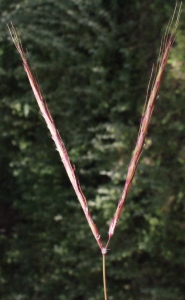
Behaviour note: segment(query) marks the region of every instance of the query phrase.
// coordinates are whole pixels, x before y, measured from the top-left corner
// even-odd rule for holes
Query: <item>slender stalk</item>
[[[104,294],[104,299],[107,300],[108,300],[107,294],[106,281],[106,269],[105,260],[106,254],[102,254],[102,260],[103,274],[103,280]]]

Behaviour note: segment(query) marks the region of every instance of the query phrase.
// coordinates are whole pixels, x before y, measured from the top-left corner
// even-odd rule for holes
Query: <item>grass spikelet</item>
[[[156,74],[154,77],[153,84],[150,90],[150,84],[153,73],[153,68],[152,73],[150,79],[147,91],[147,98],[145,103],[142,117],[138,136],[133,154],[128,168],[125,185],[123,191],[119,200],[117,208],[114,217],[110,223],[109,232],[109,236],[108,241],[106,246],[107,248],[111,238],[114,233],[117,223],[119,219],[127,196],[134,176],[136,171],[137,167],[142,151],[150,122],[154,107],[158,94],[162,79],[163,74],[167,63],[168,57],[176,35],[176,32],[179,21],[180,16],[182,7],[182,3],[181,1],[179,8],[174,26],[171,32],[171,28],[176,12],[177,8],[177,4],[176,4],[172,17],[171,17],[161,43],[158,60]]]
[[[76,176],[74,169],[71,164],[68,154],[63,141],[55,125],[54,121],[52,117],[45,101],[43,97],[37,81],[34,76],[29,65],[25,54],[19,37],[17,31],[12,24],[8,28],[15,46],[21,57],[23,63],[24,69],[27,75],[35,97],[39,106],[40,110],[50,132],[65,168],[72,185],[79,201],[83,210],[89,225],[96,240],[101,250],[103,247],[99,232],[95,224],[92,219],[91,215],[88,209],[88,205],[85,197],[80,186],[79,180]]]

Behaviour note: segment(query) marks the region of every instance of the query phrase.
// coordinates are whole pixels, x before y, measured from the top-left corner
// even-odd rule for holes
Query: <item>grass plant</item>
[[[13,25],[8,26],[14,44],[21,57],[25,71],[27,75],[35,97],[55,144],[65,168],[74,190],[84,212],[85,216],[100,249],[102,254],[104,296],[104,300],[108,300],[106,284],[106,274],[105,259],[109,243],[113,235],[125,203],[126,198],[130,189],[132,181],[136,171],[140,156],[141,156],[147,133],[149,125],[157,98],[163,75],[171,48],[175,39],[180,16],[181,13],[182,3],[178,6],[176,2],[176,6],[167,26],[164,36],[162,40],[156,67],[153,67],[147,90],[147,94],[142,116],[138,135],[135,147],[128,169],[125,184],[120,199],[119,199],[116,211],[110,223],[107,242],[104,246],[98,229],[91,216],[85,196],[82,191],[80,183],[75,173],[75,169],[71,163],[63,141],[56,127],[53,119],[44,98],[43,97],[37,81],[32,72],[24,51],[17,31]]]

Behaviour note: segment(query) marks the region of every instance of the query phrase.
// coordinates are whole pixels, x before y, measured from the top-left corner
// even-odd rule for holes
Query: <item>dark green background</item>
[[[161,38],[174,7],[176,1],[112,0],[45,0],[26,0],[13,1],[1,0],[0,5],[0,201],[0,300],[103,300],[101,261],[101,254],[87,223],[63,167],[32,93],[19,56],[11,40],[6,24],[12,21],[19,31],[24,49],[28,49],[30,62],[37,75],[46,100],[69,153],[72,162],[76,167],[77,173],[94,219],[99,228],[104,242],[106,242],[109,222],[113,215],[124,184],[128,165],[135,144],[152,64],[156,62]],[[182,12],[177,38],[171,53],[139,166],[123,212],[110,245],[107,257],[107,280],[109,299],[132,300],[185,300],[185,141],[185,14]]]

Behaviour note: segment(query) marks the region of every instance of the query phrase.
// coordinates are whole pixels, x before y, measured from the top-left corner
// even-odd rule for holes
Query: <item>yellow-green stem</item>
[[[106,273],[105,258],[105,254],[102,254],[103,264],[103,279],[104,293],[104,299],[107,300],[108,300],[107,294],[106,281]]]

